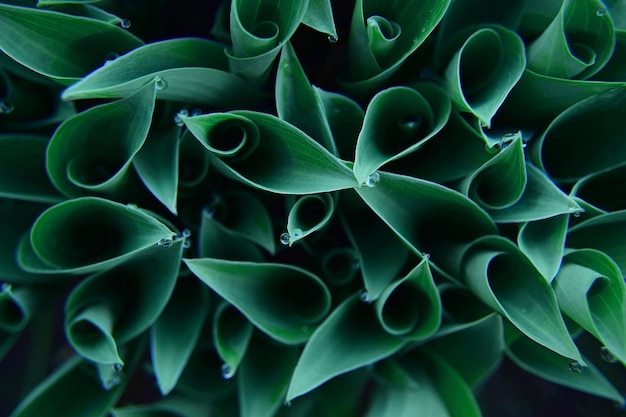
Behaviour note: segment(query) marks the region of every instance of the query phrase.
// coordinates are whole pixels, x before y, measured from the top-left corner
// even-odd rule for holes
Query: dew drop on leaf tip
[[[362,302],[369,303],[371,302],[371,300],[367,291],[362,291],[359,296],[359,298]]]
[[[164,78],[160,77],[156,77],[155,82],[155,86],[156,90],[162,91],[166,89],[168,85],[167,81]]]
[[[606,15],[606,10],[602,8],[601,8],[597,10],[596,14],[598,17],[602,17]]]
[[[225,379],[231,379],[234,375],[235,371],[234,370],[231,366],[226,363],[223,363],[220,369],[222,377]]]
[[[122,19],[120,22],[120,24],[121,28],[125,29],[129,29],[131,26],[131,21],[128,19]]]
[[[173,243],[173,239],[170,237],[166,237],[161,239],[157,242],[157,245],[163,248],[167,248],[171,247]]]
[[[182,126],[184,125],[184,121],[182,119],[183,117],[187,117],[189,114],[188,110],[186,109],[182,109],[175,115],[174,120],[176,125],[178,126]]]
[[[338,38],[334,37],[336,36],[330,35],[329,34],[328,38],[327,38],[330,43],[334,44],[338,42]]]
[[[613,353],[605,346],[604,345],[601,349],[601,357],[605,362],[612,363],[616,363],[617,359]]]
[[[282,233],[280,236],[280,240],[281,244],[286,245],[287,245],[290,243],[291,237],[289,234],[290,233]]]
[[[585,365],[578,361],[574,360],[573,360],[568,363],[569,370],[575,373],[582,373],[585,367]]]
[[[116,363],[112,365],[112,367],[114,372],[121,372],[123,368],[124,365],[121,363]]]
[[[368,177],[365,183],[366,186],[372,188],[376,186],[380,181],[380,174],[376,172],[368,176]]]

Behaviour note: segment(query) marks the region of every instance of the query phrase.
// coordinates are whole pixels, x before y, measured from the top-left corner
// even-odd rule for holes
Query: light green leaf
[[[333,191],[352,187],[358,185],[351,170],[341,161],[312,139],[296,128],[272,115],[247,111],[237,111],[229,113],[215,113],[199,116],[182,118],[187,127],[212,154],[211,160],[221,173],[259,189],[284,194],[308,194]]]
[[[569,216],[564,214],[541,220],[528,222],[521,227],[517,238],[517,242],[520,249],[528,258],[548,282],[552,281],[560,268],[564,249]]]
[[[302,269],[288,265],[264,263],[237,262],[205,258],[199,259],[184,259],[185,263],[194,274],[221,296],[240,310],[254,325],[274,339],[286,344],[298,344],[306,341],[313,332],[316,326],[326,315],[330,308],[330,293],[322,281],[314,275]]]
[[[213,317],[213,339],[216,350],[218,354],[224,362],[222,366],[222,373],[225,378],[232,378],[235,374],[247,351],[253,331],[253,328],[249,321],[233,306],[223,301],[218,307]]]
[[[330,194],[326,193],[325,194],[311,195],[301,197],[292,207],[288,215],[287,228],[287,232],[289,235],[289,244],[290,246],[299,240],[304,238],[312,233],[318,232],[327,225],[333,216],[335,211],[335,197]]]
[[[395,337],[386,333],[377,320],[374,308],[363,302],[356,295],[347,299],[334,310],[331,314],[317,329],[306,344],[293,373],[287,394],[287,402],[309,392],[332,378],[383,359],[398,351],[405,343],[403,339]]]
[[[570,336],[559,311],[556,296],[547,282],[518,248],[507,239],[497,236],[491,236],[476,240],[465,253],[463,259],[464,280],[468,287],[486,304],[506,318],[531,339],[565,357],[582,362],[580,354]]]
[[[40,288],[25,286],[15,286],[5,283],[0,286],[0,332],[17,333],[23,330],[29,322],[33,314],[45,299],[44,297],[50,294]]]
[[[120,54],[141,46],[142,42],[126,30],[98,20],[62,14],[55,12],[0,4],[0,23],[3,28],[3,35],[0,39],[0,49],[16,61],[37,72],[65,84],[75,81],[103,64],[107,55],[113,52]]]
[[[394,87],[378,92],[371,100],[366,111],[362,128],[358,138],[354,166],[355,175],[359,183],[365,183],[368,176],[385,164],[416,151],[441,130],[448,120],[451,109],[451,103],[442,90],[432,83],[415,84],[413,88],[405,87]]]
[[[195,279],[186,277],[178,279],[173,292],[163,311],[151,328],[150,339],[151,357],[157,383],[162,394],[166,396],[174,389],[183,370],[187,363],[192,352],[195,347],[208,312],[209,304],[208,292],[204,286]]]
[[[110,195],[129,187],[129,182],[126,178],[133,158],[140,150],[148,134],[154,109],[155,95],[155,81],[145,85],[127,98],[110,103],[93,107],[68,119],[57,129],[48,146],[47,157],[47,171],[53,184],[65,195],[74,196],[100,194]]]
[[[302,23],[318,31],[329,35],[329,39],[334,39],[335,43],[338,39],[338,37],[333,16],[331,2],[330,0],[309,0],[307,10],[302,20]]]

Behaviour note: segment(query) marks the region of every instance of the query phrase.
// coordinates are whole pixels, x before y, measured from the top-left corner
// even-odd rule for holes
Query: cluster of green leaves
[[[149,416],[338,417],[481,416],[475,395],[506,356],[527,371],[548,380],[622,404],[623,392],[596,365],[603,361],[626,365],[626,196],[623,185],[626,180],[626,7],[621,0],[470,0],[354,1],[351,21],[336,24],[330,0],[223,0],[205,37],[183,37],[144,43],[115,12],[116,1],[17,0],[0,3],[0,266],[0,358],[4,358],[27,328],[51,326],[55,305],[63,304],[62,328],[72,353],[21,400],[11,416]],[[314,86],[290,40],[298,31],[309,31],[315,48],[338,49],[345,55],[331,90]],[[162,397],[141,405],[120,399],[134,376],[146,373],[155,380]],[[49,333],[32,332],[39,367],[59,364],[59,353],[47,351]],[[582,334],[594,337],[603,349],[587,352],[577,343]]]

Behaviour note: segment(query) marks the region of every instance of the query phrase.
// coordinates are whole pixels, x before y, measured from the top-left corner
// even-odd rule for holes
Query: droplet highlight
[[[179,126],[183,126],[184,124],[183,117],[186,117],[190,114],[189,113],[187,109],[182,109],[175,115],[174,120],[176,125]]]
[[[611,363],[615,363],[618,361],[615,355],[605,346],[604,345],[601,349],[601,358],[606,362]]]
[[[183,249],[188,249],[192,246],[192,242],[190,238],[189,240],[188,238],[184,240],[183,245],[182,244]]]
[[[578,361],[574,360],[573,360],[568,363],[569,370],[575,373],[582,373],[585,367],[585,365]]]
[[[281,244],[286,245],[288,245],[289,244],[291,240],[291,237],[288,232],[287,234],[286,232],[280,235],[280,240]]]
[[[191,231],[188,229],[184,229],[181,233],[182,237],[185,238],[189,238],[191,235]]]
[[[292,238],[294,239],[298,239],[302,237],[303,233],[303,231],[301,229],[297,228],[293,230],[293,233]]]
[[[235,371],[231,366],[226,363],[224,363],[221,367],[221,374],[224,379],[230,379],[234,376],[235,372]]]
[[[163,78],[161,77],[157,77],[155,80],[155,86],[156,90],[161,91],[165,90],[168,86],[168,85],[167,81]]]
[[[602,8],[601,8],[597,10],[596,14],[598,17],[602,17],[606,15],[606,10]]]
[[[423,259],[428,261],[429,260],[430,260],[431,255],[428,253],[424,253],[422,256]]]
[[[371,303],[372,300],[371,300],[367,291],[362,291],[359,296],[359,299],[363,302],[367,303]]]
[[[157,243],[157,245],[163,248],[167,248],[171,247],[173,243],[173,239],[170,237],[160,239]]]
[[[338,38],[334,37],[336,36],[330,35],[329,34],[328,38],[327,38],[330,43],[334,44],[338,42]]]
[[[7,115],[13,112],[14,108],[14,105],[10,102],[6,100],[0,100],[0,115]]]
[[[368,176],[368,177],[365,183],[366,185],[367,186],[371,188],[375,187],[380,181],[380,174],[376,172]]]
[[[121,363],[114,363],[112,367],[114,372],[121,372],[123,369],[124,365]]]
[[[121,28],[125,29],[129,29],[131,26],[131,21],[128,19],[122,19],[120,22],[120,24]]]
[[[284,401],[284,406],[288,408],[291,407],[292,404],[291,401],[286,401],[285,403]]]

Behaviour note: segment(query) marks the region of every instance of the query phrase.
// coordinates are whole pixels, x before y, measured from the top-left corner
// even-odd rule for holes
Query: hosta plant
[[[0,412],[15,417],[78,416],[303,417],[469,417],[506,414],[491,407],[499,394],[491,382],[506,369],[570,388],[557,392],[572,398],[600,397],[593,415],[622,415],[626,385],[626,192],[626,6],[622,0],[410,0],[402,1],[258,0],[186,1],[11,0],[0,2],[0,340]],[[534,395],[515,394],[526,382],[507,385],[508,415],[557,415]]]

